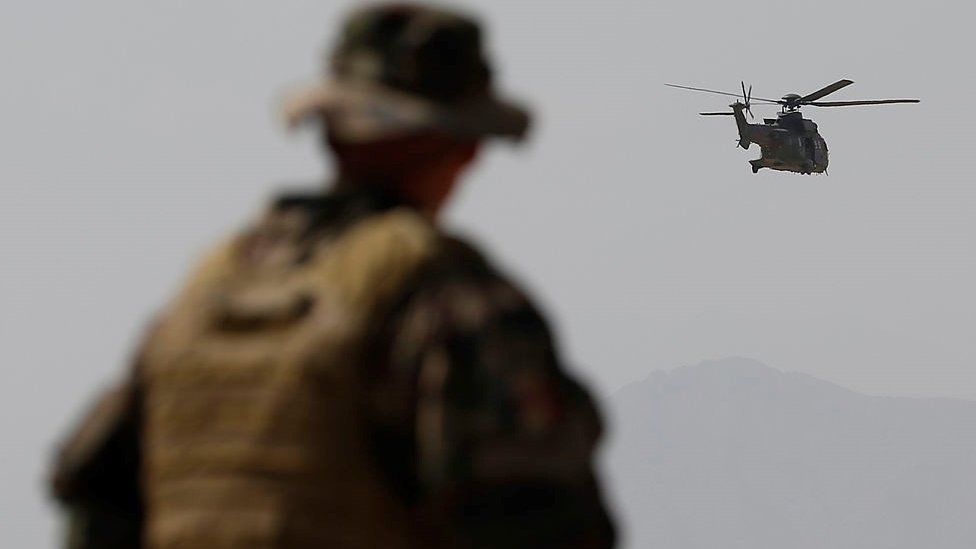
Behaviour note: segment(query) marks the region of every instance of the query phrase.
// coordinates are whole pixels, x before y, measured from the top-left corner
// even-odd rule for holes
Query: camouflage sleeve
[[[138,366],[138,360],[133,371],[119,384],[101,394],[61,444],[52,465],[50,477],[51,495],[61,503],[67,524],[64,546],[70,549],[92,549],[124,547],[133,548],[140,546],[143,508],[139,488],[139,432],[141,391],[135,371]]]
[[[398,385],[402,410],[388,410],[388,417],[410,417],[412,424],[400,426],[412,439],[414,494],[417,509],[436,531],[453,539],[453,547],[520,547],[601,548],[613,546],[613,528],[604,507],[593,472],[592,455],[601,432],[600,418],[588,394],[562,370],[545,320],[513,286],[487,269],[468,267],[434,275],[408,302],[396,319],[387,384]]]

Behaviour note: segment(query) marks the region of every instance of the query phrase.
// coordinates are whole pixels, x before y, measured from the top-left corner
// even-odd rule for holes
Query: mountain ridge
[[[731,357],[654,373],[617,391],[608,402],[612,428],[606,462],[614,497],[633,547],[732,548],[837,548],[886,547],[901,549],[920,547],[968,548],[976,545],[976,400],[869,396],[808,375],[778,370],[753,359]]]
[[[644,384],[658,382],[663,378],[669,378],[675,376],[680,376],[689,371],[708,371],[712,369],[730,370],[730,361],[754,364],[759,367],[756,371],[801,380],[805,380],[813,384],[817,384],[844,392],[868,398],[885,399],[901,399],[913,401],[931,401],[964,403],[976,405],[976,399],[959,397],[894,395],[868,393],[846,387],[838,383],[801,372],[777,369],[757,359],[734,355],[729,357],[714,359],[707,359],[697,363],[653,370],[645,377],[628,382],[610,393],[609,400],[614,400]]]

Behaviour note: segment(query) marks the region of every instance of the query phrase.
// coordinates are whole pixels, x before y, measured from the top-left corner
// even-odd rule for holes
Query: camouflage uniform
[[[614,535],[592,471],[592,454],[601,432],[600,419],[588,395],[563,370],[544,319],[521,292],[466,243],[446,235],[396,197],[363,183],[322,195],[284,196],[275,201],[260,221],[211,252],[146,336],[128,382],[97,405],[65,446],[55,472],[55,492],[75,509],[75,547],[361,547],[611,547]],[[476,127],[485,135],[521,136],[528,119],[516,108],[481,98],[409,122],[466,135]],[[418,18],[438,35],[446,17],[449,31],[478,29],[464,19],[425,9],[398,7],[365,9],[349,25],[375,40],[375,27],[391,14],[406,14],[408,34]],[[351,108],[335,109],[320,90],[298,102],[353,138],[371,139],[391,119],[365,120]],[[488,126],[476,121],[492,108],[497,112]]]

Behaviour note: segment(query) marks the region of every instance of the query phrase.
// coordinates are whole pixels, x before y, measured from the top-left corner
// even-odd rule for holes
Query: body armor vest
[[[414,546],[411,520],[407,510],[386,485],[370,454],[364,426],[362,359],[371,327],[384,315],[434,249],[436,240],[433,228],[414,212],[397,209],[362,219],[331,240],[319,239],[311,244],[290,236],[288,227],[265,231],[258,244],[241,237],[220,248],[205,261],[161,320],[147,346],[142,371],[145,390],[144,485],[147,509],[146,545],[151,548],[367,548],[398,549]],[[261,258],[247,261],[252,252]]]

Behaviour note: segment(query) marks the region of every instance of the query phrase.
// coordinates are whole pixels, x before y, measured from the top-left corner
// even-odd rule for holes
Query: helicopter
[[[824,97],[852,84],[851,80],[843,79],[803,96],[793,93],[785,95],[780,99],[752,98],[752,85],[747,89],[745,83],[741,82],[742,94],[733,93],[673,84],[665,84],[670,87],[737,97],[736,101],[730,105],[731,112],[700,112],[701,116],[734,116],[739,134],[738,145],[747,150],[752,143],[757,143],[761,149],[761,157],[750,161],[753,174],[764,168],[803,174],[826,173],[828,164],[828,151],[826,142],[819,132],[817,124],[811,120],[803,118],[799,110],[803,106],[832,107],[889,104],[898,103],[918,103],[919,99],[900,99],[833,101],[819,101]],[[776,118],[763,118],[763,124],[748,123],[745,114],[754,119],[751,108],[752,101],[780,105],[781,109]]]

